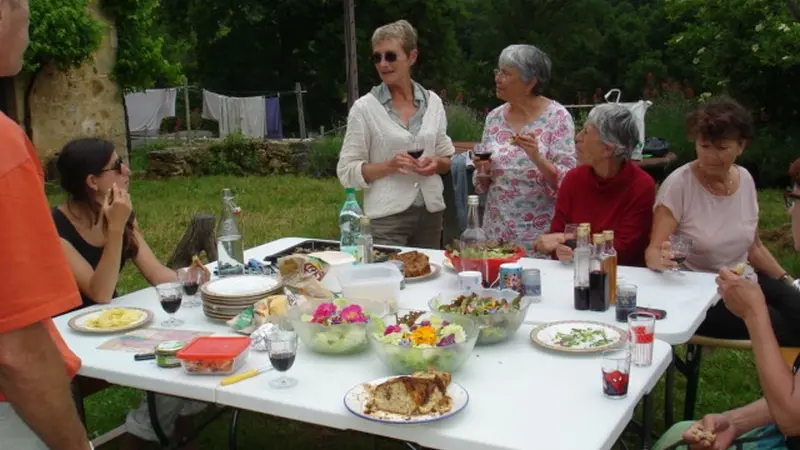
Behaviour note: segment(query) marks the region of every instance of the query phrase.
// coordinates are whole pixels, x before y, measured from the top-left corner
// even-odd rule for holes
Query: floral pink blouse
[[[490,239],[512,242],[524,247],[528,256],[539,256],[533,250],[533,243],[540,235],[548,232],[555,208],[557,188],[545,180],[537,166],[523,149],[511,143],[514,132],[504,117],[509,104],[503,104],[489,113],[485,123],[482,144],[492,151],[491,164],[491,179],[486,200],[483,227]],[[567,172],[576,166],[574,135],[574,122],[569,112],[559,103],[551,101],[543,114],[537,119],[523,127],[520,134],[532,132],[539,137],[539,152],[557,168],[558,186]],[[474,177],[477,193],[483,194],[481,187]]]

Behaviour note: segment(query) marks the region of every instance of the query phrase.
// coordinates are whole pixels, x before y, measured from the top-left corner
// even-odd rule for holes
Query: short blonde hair
[[[418,37],[417,32],[411,24],[405,20],[400,20],[381,26],[374,31],[371,41],[373,45],[389,39],[395,39],[399,41],[404,51],[408,55],[413,50],[417,49],[417,41]]]

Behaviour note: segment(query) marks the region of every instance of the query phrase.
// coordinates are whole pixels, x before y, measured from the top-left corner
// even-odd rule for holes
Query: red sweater
[[[607,180],[598,178],[590,166],[579,166],[567,173],[558,191],[554,217],[551,224],[550,233],[563,232],[566,224],[589,222],[593,233],[609,230],[614,230],[614,246],[618,254],[618,264],[632,266],[645,266],[644,252],[648,244],[652,223],[656,189],[654,179],[635,163],[626,162],[616,176]]]

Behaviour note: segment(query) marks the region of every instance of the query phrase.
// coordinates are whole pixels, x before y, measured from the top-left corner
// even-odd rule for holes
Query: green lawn
[[[138,180],[132,182],[131,191],[135,209],[146,240],[162,261],[167,260],[193,214],[202,213],[219,214],[221,190],[230,187],[237,196],[236,200],[243,211],[242,221],[246,247],[252,247],[280,237],[299,236],[334,238],[338,237],[337,216],[344,195],[337,179],[318,179],[303,177],[282,176],[278,177],[211,177],[162,181]],[[349,432],[343,432],[245,412],[239,423],[239,449],[261,448],[270,443],[307,449],[402,449],[407,448],[400,443]],[[696,415],[722,411],[756,399],[761,394],[750,352],[719,350],[706,356],[703,361]],[[760,191],[762,236],[775,255],[791,273],[800,274],[800,258],[793,252],[788,218],[779,191]],[[139,404],[140,395],[137,391],[125,388],[114,388],[95,395],[86,401],[90,436],[99,435],[121,424],[128,409]],[[221,449],[227,446],[227,420],[221,420],[206,429],[199,439],[200,449]],[[146,283],[131,265],[124,270],[119,291],[123,294],[145,287]],[[656,428],[663,429],[663,384],[656,391]],[[677,376],[676,418],[681,417],[684,383],[683,376]],[[59,201],[59,195],[51,194],[51,202]]]

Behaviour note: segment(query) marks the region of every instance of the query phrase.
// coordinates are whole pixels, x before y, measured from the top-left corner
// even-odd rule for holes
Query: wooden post
[[[184,95],[185,111],[186,123],[187,137],[187,141],[191,142],[192,138],[191,121],[190,123],[191,115],[190,111],[189,94],[188,77],[184,77]]]
[[[303,100],[302,96],[305,91],[303,91],[299,82],[295,82],[295,92],[297,100],[297,108],[299,127],[300,134],[300,138],[303,139],[307,138],[306,126],[305,122],[304,113]]]
[[[358,81],[356,32],[355,21],[354,0],[344,0],[344,6],[346,63],[347,77],[348,95],[347,99],[348,103],[348,110],[350,109],[359,96],[358,89]]]

